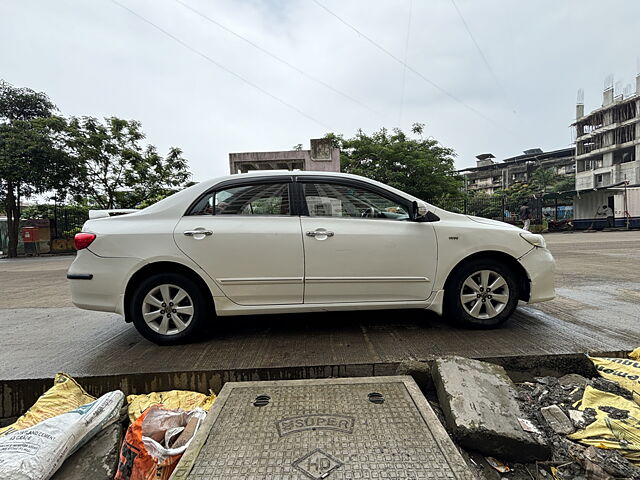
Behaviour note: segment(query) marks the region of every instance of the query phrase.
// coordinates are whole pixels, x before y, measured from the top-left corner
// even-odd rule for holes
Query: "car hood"
[[[467,218],[475,222],[494,226],[499,227],[503,229],[518,230],[522,230],[518,227],[505,222],[489,219],[481,217],[467,215]]]

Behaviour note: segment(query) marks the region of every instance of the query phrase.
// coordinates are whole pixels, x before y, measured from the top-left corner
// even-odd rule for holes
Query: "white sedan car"
[[[120,313],[146,338],[161,345],[184,341],[216,317],[251,314],[417,308],[432,310],[468,326],[491,327],[501,324],[512,314],[519,300],[530,303],[545,301],[554,298],[553,273],[554,261],[541,236],[498,221],[451,213],[428,204],[402,191],[363,177],[339,173],[270,171],[228,176],[202,182],[135,213],[89,220],[75,239],[78,255],[68,271],[74,304],[80,308]]]

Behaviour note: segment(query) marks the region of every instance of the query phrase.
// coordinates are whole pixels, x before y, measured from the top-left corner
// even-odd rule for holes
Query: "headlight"
[[[521,233],[520,236],[525,240],[532,245],[536,247],[544,248],[546,247],[546,243],[544,238],[542,235],[530,233]]]

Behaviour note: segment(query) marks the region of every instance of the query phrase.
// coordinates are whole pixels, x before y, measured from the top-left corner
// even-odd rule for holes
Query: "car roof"
[[[366,183],[373,184],[404,197],[412,199],[419,200],[418,198],[398,189],[370,178],[348,173],[328,171],[296,170],[259,170],[243,173],[233,174],[215,178],[204,182],[208,188],[222,182],[233,180],[249,179],[253,178],[281,176],[284,177],[297,177],[302,176],[307,177],[311,176],[344,178],[358,180]]]
[[[267,176],[298,176],[302,175],[307,176],[335,176],[342,177],[365,178],[359,176],[341,172],[325,171],[297,170],[257,170],[248,172],[229,175],[222,177],[218,177],[216,180],[244,178]]]
[[[261,170],[244,173],[221,176],[201,182],[166,198],[155,204],[141,211],[140,213],[152,214],[158,212],[167,212],[175,210],[174,213],[182,215],[185,209],[199,195],[204,193],[218,184],[232,180],[236,180],[240,181],[247,179],[265,177],[277,177],[312,176],[325,177],[329,176],[339,178],[348,178],[375,185],[408,199],[415,200],[419,199],[388,185],[382,183],[362,176],[339,172],[313,171]]]
[[[327,171],[293,170],[257,170],[244,173],[232,174],[209,179],[199,183],[201,187],[209,188],[219,183],[226,182],[232,180],[242,181],[243,179],[247,179],[265,177],[270,177],[319,176],[325,177],[329,176],[339,178],[350,178],[381,186],[390,190],[396,190],[389,186],[376,181],[369,178],[347,173]],[[405,192],[397,192],[407,196]]]
[[[326,177],[328,176],[340,178],[349,178],[362,181],[369,183],[378,185],[391,190],[397,190],[390,186],[364,176],[341,172],[328,171],[306,170],[257,170],[249,172],[227,175],[214,178],[203,182],[209,185],[214,185],[229,180],[238,180],[252,178],[269,177],[280,176],[284,177],[315,176]],[[398,191],[407,197],[408,193]]]

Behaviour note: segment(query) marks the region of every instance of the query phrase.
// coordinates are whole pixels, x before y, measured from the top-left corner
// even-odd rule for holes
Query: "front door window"
[[[312,183],[304,183],[303,189],[309,216],[314,217],[336,217],[381,219],[392,220],[409,220],[409,214],[406,207],[393,200],[368,190],[355,186],[336,184]]]

